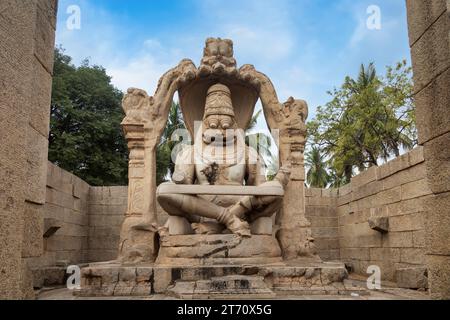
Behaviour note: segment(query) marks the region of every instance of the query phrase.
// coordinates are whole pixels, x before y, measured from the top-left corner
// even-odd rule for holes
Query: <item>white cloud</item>
[[[390,2],[382,1],[382,30],[368,30],[366,26],[367,4],[348,0],[342,0],[332,5],[317,4],[311,0],[300,1],[296,0],[230,0],[226,2],[213,0],[193,0],[191,11],[192,21],[178,23],[176,19],[167,23],[161,22],[160,29],[147,30],[144,26],[134,26],[136,30],[144,30],[137,37],[129,27],[130,21],[114,12],[107,12],[93,2],[82,0],[60,0],[59,23],[57,31],[57,43],[62,44],[78,64],[83,58],[90,57],[92,63],[103,65],[113,78],[113,83],[123,91],[132,86],[144,89],[153,94],[160,76],[183,58],[190,58],[198,65],[201,58],[204,41],[208,36],[230,38],[234,41],[235,55],[239,65],[250,63],[270,77],[277,90],[280,101],[284,101],[290,96],[308,101],[312,115],[317,106],[327,101],[326,91],[340,84],[345,75],[355,73],[360,62],[376,61],[382,64],[408,56],[408,47],[398,40],[401,36],[407,42],[405,22],[401,17],[393,17],[385,14],[390,8]],[[321,13],[329,19],[328,23],[337,23],[336,27],[349,26],[354,29],[345,29],[345,34],[329,29],[322,34],[316,30],[320,25],[309,25],[319,9],[337,13],[337,18]],[[64,28],[65,6],[76,3],[82,10],[82,30],[70,31]],[[342,42],[333,40],[330,46],[327,37],[343,36]],[[338,21],[346,16],[346,23]],[[261,127],[265,127],[263,116]]]
[[[146,90],[151,96],[156,89],[159,78],[169,67],[164,65],[165,64],[158,63],[154,57],[150,55],[142,55],[122,64],[110,65],[107,69],[108,74],[112,76],[112,80],[113,84],[123,91],[125,91],[132,86]]]

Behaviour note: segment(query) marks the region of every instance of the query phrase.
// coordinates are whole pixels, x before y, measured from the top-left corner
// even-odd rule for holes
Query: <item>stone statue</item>
[[[160,190],[167,186],[161,185],[157,192],[157,199],[164,210],[170,215],[186,218],[193,226],[196,233],[209,234],[220,233],[226,229],[238,235],[245,237],[251,237],[249,222],[253,222],[262,217],[270,217],[281,208],[282,196],[197,195],[196,185],[220,185],[233,187],[240,186],[270,186],[283,190],[289,180],[289,170],[282,168],[276,176],[274,181],[266,182],[263,162],[254,149],[245,145],[242,127],[238,129],[233,108],[230,89],[224,85],[219,83],[211,86],[207,92],[205,109],[201,129],[197,132],[194,146],[188,146],[178,155],[175,165],[175,171],[172,178],[174,183],[191,185],[192,195],[186,194],[161,194]]]
[[[200,235],[219,235],[234,243],[234,236],[251,242],[253,248],[258,247],[265,262],[269,256],[291,260],[301,256],[314,256],[315,249],[311,235],[311,225],[305,215],[304,178],[304,163],[303,156],[306,137],[306,121],[308,110],[306,101],[290,98],[282,104],[270,79],[249,64],[238,67],[235,59],[232,40],[209,37],[206,41],[201,64],[197,67],[190,59],[185,59],[163,75],[153,96],[140,89],[130,88],[123,101],[123,106],[126,116],[122,123],[130,152],[129,173],[128,206],[120,237],[119,260],[128,263],[156,261],[158,257],[178,258],[196,256],[197,247],[189,253],[178,251],[171,241],[183,241],[173,236],[197,234],[200,248],[205,250]],[[165,127],[173,97],[177,91],[186,126],[195,145],[185,147],[177,156],[172,183],[156,187],[156,150]],[[249,125],[257,100],[260,98],[268,128],[279,135],[273,134],[279,149],[280,169],[274,181],[265,181],[264,163],[255,150],[245,145],[243,130]],[[157,202],[170,216],[165,226],[159,226],[157,219]],[[233,253],[239,258],[253,253],[246,253],[249,246],[240,244]],[[230,237],[223,233],[231,232]]]
[[[122,123],[130,152],[129,165],[128,205],[120,236],[119,253],[117,261],[84,268],[82,274],[82,292],[95,295],[145,295],[159,293],[191,298],[207,296],[231,297],[266,298],[274,297],[275,293],[341,290],[347,273],[344,264],[323,264],[316,254],[310,223],[305,214],[305,188],[304,153],[306,134],[307,102],[290,97],[285,103],[280,102],[270,79],[249,64],[238,67],[233,54],[233,42],[227,39],[207,38],[199,67],[186,58],[163,75],[153,96],[140,89],[130,88],[122,101],[126,116]],[[184,121],[192,142],[178,150],[171,182],[156,186],[156,151],[165,128],[175,92],[178,96]],[[244,132],[251,120],[258,99],[260,99],[267,124],[278,147],[280,168],[273,181],[266,181],[263,160],[253,148],[246,145]]]

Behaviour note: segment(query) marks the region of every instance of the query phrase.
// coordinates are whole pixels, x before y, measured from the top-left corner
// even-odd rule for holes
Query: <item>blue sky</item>
[[[205,39],[212,36],[233,39],[235,55],[239,65],[249,63],[268,75],[274,83],[281,101],[285,101],[290,96],[308,101],[312,118],[318,105],[324,105],[330,99],[326,92],[340,85],[346,75],[356,76],[360,63],[374,62],[381,73],[387,66],[403,59],[410,61],[407,32],[405,0],[334,0],[229,0],[225,1],[207,0],[183,0],[175,1],[139,0],[60,0],[56,43],[63,46],[76,64],[88,57],[92,63],[104,66],[118,88],[125,90],[129,87],[139,87],[153,94],[160,76],[184,58],[191,58],[197,65],[200,61]],[[66,9],[71,5],[78,5],[81,10],[81,30],[70,30],[65,26],[69,15]],[[369,30],[365,24],[369,16],[366,9],[371,5],[377,5],[381,10],[381,30]],[[262,130],[265,126],[262,120],[257,127]]]

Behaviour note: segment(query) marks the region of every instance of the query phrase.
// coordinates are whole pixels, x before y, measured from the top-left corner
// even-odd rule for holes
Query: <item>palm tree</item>
[[[372,62],[366,67],[365,68],[364,64],[361,64],[359,73],[358,78],[356,81],[353,79],[349,78],[349,83],[353,93],[359,93],[369,86],[375,81],[377,80],[377,75],[374,63]]]
[[[346,175],[345,176],[345,171],[339,172],[333,169],[329,174],[329,187],[332,188],[339,188],[349,183],[350,182]]]
[[[182,116],[180,107],[178,103],[173,102],[169,112],[168,120],[162,136],[161,141],[157,148],[157,157],[156,161],[157,173],[157,185],[165,181],[168,174],[172,175],[175,169],[175,165],[172,161],[171,154],[174,148],[178,141],[172,141],[171,139],[174,132],[178,129],[185,129],[185,124]]]
[[[329,182],[329,175],[326,169],[326,162],[319,148],[313,146],[307,154],[306,159],[306,164],[309,169],[307,173],[307,182],[310,187],[321,188],[326,188]]]
[[[266,178],[268,181],[272,181],[275,177],[278,172],[279,168],[279,156],[278,154],[276,155],[271,156],[270,160],[268,164],[266,174]]]
[[[263,110],[260,110],[254,114],[251,119],[246,129],[245,128],[246,134],[246,143],[249,147],[251,143],[257,145],[258,151],[260,155],[270,159],[272,156],[271,150],[270,150],[272,146],[271,137],[270,137],[264,133],[248,133],[253,129],[254,129]]]

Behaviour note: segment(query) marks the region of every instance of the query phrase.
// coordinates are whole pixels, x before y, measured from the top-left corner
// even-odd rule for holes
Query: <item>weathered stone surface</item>
[[[402,186],[397,186],[397,187],[378,193],[377,196],[376,204],[380,205],[384,205],[398,202],[402,200]]]
[[[450,129],[449,132],[425,144],[427,173],[427,181],[431,190],[435,193],[440,193],[450,191],[450,142]],[[450,78],[448,86],[450,88]]]
[[[400,262],[401,258],[400,253],[401,252],[399,248],[370,248],[370,259],[366,260],[375,261],[383,261],[396,262]],[[365,259],[361,259],[361,260],[365,260]]]
[[[49,44],[55,44],[55,29],[56,5],[57,7],[55,0],[50,0],[42,2],[37,0],[35,21],[36,25],[34,36],[34,53],[37,59],[45,68],[50,75],[53,70],[53,50],[49,49]],[[49,92],[43,91],[47,94]]]
[[[345,225],[340,228],[340,234],[345,236],[340,236],[340,244],[341,248],[360,248],[377,247],[381,247],[384,240],[383,235],[378,232],[371,229],[370,228],[367,222],[353,225]],[[390,233],[386,236],[389,237]]]
[[[53,218],[44,218],[44,222],[43,235],[44,238],[48,238],[54,234],[55,234],[56,231],[61,228],[61,224],[57,219]]]
[[[419,212],[415,213],[390,217],[389,220],[389,231],[409,231],[420,230],[424,228],[424,212]]]
[[[36,131],[44,137],[47,138],[49,133],[50,115],[51,94],[52,86],[52,76],[37,59],[33,64],[33,92],[38,94],[33,94],[33,103],[31,104],[30,117],[29,123]],[[53,60],[53,52],[50,52],[51,59]]]
[[[44,249],[43,246],[43,218],[44,210],[43,206],[30,203],[25,203],[24,222],[24,228],[22,250],[22,257],[26,258],[29,257],[36,257],[42,255]]]
[[[21,285],[21,290],[22,292],[21,299],[28,300],[34,300],[35,298],[35,293],[33,290],[33,275],[31,270],[26,260],[24,258],[21,265],[22,269],[20,272],[22,277],[20,285]]]
[[[407,268],[401,268],[396,270],[396,280],[397,286],[401,288],[412,289],[424,289],[428,288],[428,276],[426,268],[422,267],[411,267]]]
[[[232,275],[234,276],[214,277],[208,280],[188,281],[177,281],[174,286],[167,291],[169,295],[182,299],[242,299],[268,299],[273,298],[277,295],[268,288],[263,277],[238,275]]]
[[[418,265],[426,263],[425,262],[425,250],[421,248],[402,248],[401,251],[401,259],[400,261],[405,263]]]
[[[34,269],[32,270],[34,282],[33,286],[36,288],[48,287],[64,285],[66,281],[67,276],[65,267],[41,267],[43,268]]]
[[[413,247],[413,239],[412,232],[390,232],[384,236],[382,243],[383,243],[383,247],[402,248],[406,248]]]
[[[281,297],[285,294],[344,294],[348,293],[343,283],[348,275],[343,263],[333,263],[311,262],[307,259],[269,265],[254,264],[247,266],[240,265],[194,266],[190,265],[178,266],[159,266],[151,264],[147,264],[136,266],[128,266],[111,263],[107,264],[93,264],[82,269],[82,289],[75,294],[83,296],[114,296],[123,295],[128,296],[139,295],[166,294],[185,299],[207,299],[218,298],[223,299],[274,298],[276,294]]]
[[[357,175],[352,178],[351,183],[352,192],[353,192],[357,191],[360,187],[369,183],[377,180],[378,172],[378,170],[376,166],[374,166],[364,171]]]
[[[450,257],[447,255],[427,255],[427,264],[429,284],[431,297],[434,299],[448,299],[450,296]]]
[[[424,150],[423,146],[416,146],[415,148],[408,152],[410,166],[415,166],[425,161],[424,156]],[[416,103],[417,105],[417,100]]]
[[[422,163],[418,165],[414,165],[391,176],[387,177],[381,181],[384,190],[388,190],[397,186],[417,181],[426,178],[426,164]],[[409,194],[405,194],[406,196]]]
[[[402,170],[406,169],[410,166],[408,154],[404,154],[392,160],[381,166],[377,167],[378,173],[377,171],[377,176],[380,180],[392,175]]]
[[[273,230],[272,225],[273,225],[272,220],[272,218],[268,217],[263,217],[256,220],[250,224],[250,229],[252,234],[255,235],[272,235]]]
[[[281,260],[281,253],[279,245],[272,236],[264,235],[254,235],[250,238],[242,238],[232,234],[226,235],[191,235],[165,236],[161,238],[161,246],[157,261],[157,263],[166,265],[168,263],[181,264],[188,262],[195,264],[215,264],[234,259],[245,258],[249,263],[253,258],[256,261],[275,261],[275,259]]]
[[[450,67],[450,55],[449,44],[450,38],[448,34],[448,31],[450,27],[450,20],[446,14],[442,14],[439,18],[423,35],[411,48],[411,54],[412,58],[415,93],[419,92],[439,75]]]
[[[450,255],[450,232],[450,216],[449,212],[450,204],[450,192],[447,192],[428,198],[425,203],[426,210],[424,214],[425,216],[425,226],[427,242],[427,254],[446,255]]]
[[[389,230],[389,218],[387,217],[372,217],[374,218],[369,218],[368,222],[371,229],[375,230],[381,233],[387,233]]]
[[[402,200],[406,200],[420,197],[431,194],[432,193],[427,180],[425,179],[421,179],[421,180],[413,182],[408,183],[404,185],[402,185]]]
[[[415,95],[417,125],[419,134],[419,142],[422,144],[447,132],[450,131],[450,117],[448,114],[448,106],[450,102],[450,94],[447,89],[450,85],[450,69],[447,69],[422,90]],[[428,151],[424,152],[428,155]]]
[[[446,12],[446,0],[424,1],[406,0],[406,3],[408,15],[408,24],[410,44],[412,46],[426,31],[436,20],[436,19]]]
[[[46,193],[45,189],[47,176],[47,164],[48,142],[47,138],[43,136],[32,128],[30,127],[27,133],[27,179],[26,200],[42,205],[45,203]]]
[[[191,225],[187,219],[182,217],[171,216],[168,218],[169,230],[169,234],[172,235],[178,235],[193,234],[194,230],[192,229]]]
[[[2,40],[0,46],[0,73],[2,77],[0,88],[0,111],[2,122],[0,129],[0,144],[2,148],[0,155],[0,174],[2,178],[0,189],[0,205],[2,209],[0,220],[0,242],[7,244],[2,246],[0,250],[0,258],[2,262],[0,282],[0,297],[14,299],[23,297],[30,298],[31,286],[29,269],[22,260],[22,249],[24,219],[24,199],[42,204],[45,199],[45,175],[41,176],[42,171],[27,172],[29,167],[27,161],[33,161],[27,152],[28,148],[27,142],[30,135],[30,115],[36,100],[31,95],[46,96],[50,92],[44,92],[44,87],[48,87],[50,81],[48,75],[37,74],[34,68],[36,60],[33,50],[35,42],[34,35],[40,32],[40,25],[36,20],[38,1],[28,1],[4,0],[1,5],[0,26],[0,36]],[[49,42],[45,43],[46,51],[53,55],[54,43]],[[40,155],[46,155],[46,146],[42,143],[43,149],[33,157],[41,159]],[[33,81],[43,81],[43,87],[33,88]],[[26,243],[27,248],[34,247],[34,244]],[[35,220],[29,223],[36,226]]]
[[[369,248],[341,248],[341,259],[346,260],[354,259],[361,260],[370,260]]]
[[[137,249],[136,239],[130,235],[136,230],[154,234],[159,231],[156,200],[170,215],[186,217],[190,221],[198,222],[199,217],[218,221],[233,233],[246,237],[252,235],[247,221],[253,221],[259,218],[274,216],[283,206],[283,213],[278,217],[279,229],[277,235],[285,259],[293,259],[300,255],[314,255],[310,226],[305,215],[304,184],[304,161],[303,156],[306,139],[306,119],[308,115],[307,102],[290,97],[285,103],[280,103],[270,80],[251,65],[246,65],[239,69],[233,55],[233,42],[227,39],[207,38],[203,58],[198,68],[189,60],[185,59],[162,76],[154,96],[150,97],[144,90],[129,88],[123,100],[123,106],[126,116],[122,123],[130,151],[129,182],[127,215],[121,233],[121,243],[128,243],[120,248],[120,259],[124,261],[129,257],[131,251],[141,252],[143,248]],[[202,134],[208,129],[243,129],[249,122],[259,96],[269,127],[280,129],[280,153],[281,167],[273,181],[265,182],[262,173],[263,166],[260,156],[253,157],[254,150],[248,146],[234,153],[235,146],[239,148],[240,139],[233,139],[233,148],[216,148],[208,139],[194,137],[194,121],[203,121]],[[165,127],[170,106],[175,90],[179,93],[181,107],[187,127],[194,139],[193,148],[186,148],[177,157],[172,183],[161,184],[156,191],[154,166],[156,144]],[[168,224],[169,234],[192,233],[185,223],[179,224],[177,230],[170,224],[177,219],[171,219]],[[221,233],[205,223],[192,225],[196,232],[202,234]],[[192,162],[194,153],[190,149],[202,150],[206,147],[218,149],[207,156],[203,154]],[[255,233],[272,234],[271,230],[254,225]],[[223,163],[223,150],[233,163]],[[241,164],[235,156],[242,152],[246,153]],[[157,252],[147,252],[146,258],[155,256]],[[216,196],[211,200],[203,196]],[[231,195],[240,196],[233,199]],[[220,121],[216,123],[216,115]]]

